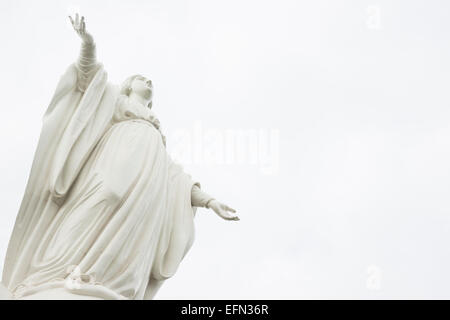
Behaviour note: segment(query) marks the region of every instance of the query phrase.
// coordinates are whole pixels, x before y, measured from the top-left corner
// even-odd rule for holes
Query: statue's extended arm
[[[191,193],[191,202],[192,206],[208,208],[208,203],[215,199],[209,195],[201,190],[199,186],[195,184],[192,188]]]
[[[88,86],[99,66],[96,59],[96,46],[93,38],[86,30],[85,18],[83,17],[80,19],[78,14],[76,14],[74,19],[69,16],[71,22],[74,29],[82,40],[81,48],[79,57],[77,61],[78,77],[78,88],[82,93],[86,90]]]
[[[216,200],[212,197],[206,193],[201,190],[198,185],[193,185],[191,192],[191,202],[192,206],[199,207],[204,207],[212,210],[222,218],[226,220],[240,220],[236,215],[231,215],[229,212],[235,213],[237,211],[232,208]]]

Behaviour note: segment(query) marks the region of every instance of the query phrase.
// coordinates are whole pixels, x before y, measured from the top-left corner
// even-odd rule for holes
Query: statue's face
[[[151,101],[153,92],[153,88],[151,80],[148,79],[142,76],[138,76],[132,81],[131,86],[131,91],[135,94],[139,95],[140,96],[149,102]]]

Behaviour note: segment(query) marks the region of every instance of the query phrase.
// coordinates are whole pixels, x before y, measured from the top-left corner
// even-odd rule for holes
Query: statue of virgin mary
[[[171,159],[167,152],[159,121],[151,110],[153,89],[151,81],[140,75],[131,76],[119,87],[108,82],[104,68],[96,59],[95,44],[91,35],[86,32],[85,19],[77,14],[74,18],[70,17],[74,29],[83,40],[79,60],[70,66],[60,79],[53,97],[44,115],[42,129],[26,189],[9,243],[3,269],[1,293],[15,299],[152,299],[164,281],[174,275],[180,263],[192,245],[194,237],[194,218],[198,207],[210,208],[225,220],[239,220],[233,209],[211,197],[200,189],[200,184],[183,171],[182,167]]]

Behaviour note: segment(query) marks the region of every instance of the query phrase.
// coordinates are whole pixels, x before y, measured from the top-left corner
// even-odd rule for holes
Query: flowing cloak
[[[63,288],[71,293],[108,299],[151,299],[165,280],[174,275],[180,263],[193,243],[195,208],[191,204],[191,188],[196,182],[169,158],[162,141],[161,136],[151,123],[132,114],[118,122],[113,121],[120,88],[107,82],[107,75],[101,65],[84,93],[77,90],[77,68],[72,64],[60,80],[50,104],[43,118],[43,125],[26,189],[9,243],[5,260],[2,282],[16,298],[53,288]]]

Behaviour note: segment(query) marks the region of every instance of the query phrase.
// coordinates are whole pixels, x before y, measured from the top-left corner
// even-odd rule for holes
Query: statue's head
[[[141,75],[134,75],[129,77],[122,83],[121,90],[121,94],[128,96],[132,93],[137,95],[144,99],[144,100],[149,102],[147,105],[151,110],[152,106],[153,88],[151,80],[150,80],[145,77]]]

